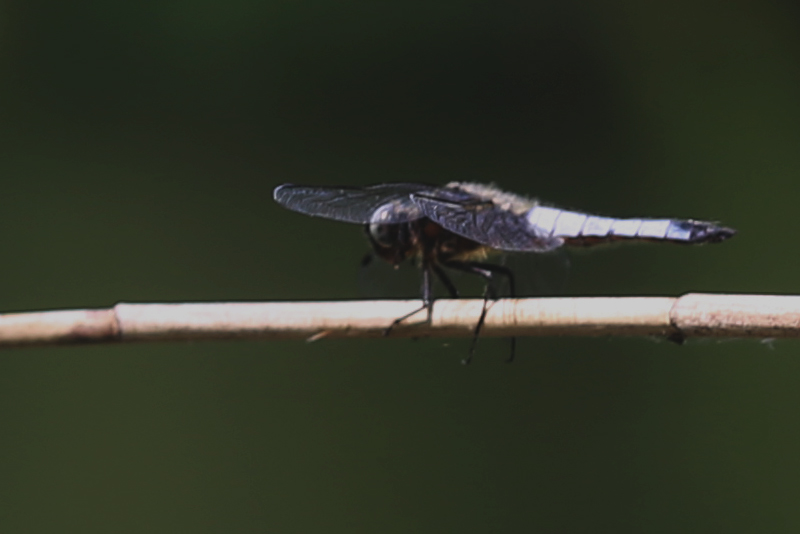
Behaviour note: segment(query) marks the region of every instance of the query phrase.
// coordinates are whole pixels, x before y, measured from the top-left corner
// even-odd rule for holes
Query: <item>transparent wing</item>
[[[563,244],[563,239],[552,236],[531,225],[526,217],[498,207],[489,200],[482,199],[461,190],[448,188],[429,192],[416,192],[411,194],[411,199],[417,204],[424,215],[443,227],[452,232],[495,249],[504,251],[545,252],[557,248]]]
[[[377,222],[388,224],[401,223],[418,219],[424,216],[419,208],[411,199],[410,194],[436,191],[442,188],[422,184],[400,183],[392,183],[364,187],[330,186],[306,186],[290,184],[284,184],[276,188],[273,194],[275,201],[287,208],[304,214],[346,222],[362,224]],[[380,211],[380,221],[375,221],[375,214]]]

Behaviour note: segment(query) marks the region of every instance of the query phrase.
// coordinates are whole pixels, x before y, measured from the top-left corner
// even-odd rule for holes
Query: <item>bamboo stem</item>
[[[118,304],[108,309],[69,310],[0,314],[0,347],[93,343],[106,343],[214,339],[318,339],[326,337],[380,337],[393,320],[420,307],[420,301],[277,302],[253,303]],[[502,299],[491,303],[481,335],[490,336],[663,336],[678,340],[688,337],[800,337],[800,296],[687,294],[681,297],[613,297]],[[430,324],[424,309],[391,331],[391,337],[470,337],[483,306],[482,300],[443,300],[435,301]]]

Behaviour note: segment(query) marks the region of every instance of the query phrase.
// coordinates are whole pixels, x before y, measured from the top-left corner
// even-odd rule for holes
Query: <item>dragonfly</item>
[[[510,298],[516,297],[514,272],[504,265],[487,261],[493,255],[506,252],[545,253],[564,246],[585,247],[620,241],[666,242],[682,244],[720,243],[735,235],[736,230],[712,222],[690,219],[664,218],[620,218],[606,217],[552,207],[530,198],[501,190],[493,185],[463,182],[452,182],[442,186],[412,183],[386,183],[361,187],[282,184],[273,191],[274,200],[285,208],[306,215],[362,225],[375,255],[395,266],[407,261],[415,263],[422,271],[421,296],[423,306],[397,319],[385,330],[386,336],[399,324],[421,311],[426,309],[428,323],[432,318],[434,277],[439,280],[452,298],[459,298],[459,293],[447,270],[465,272],[485,279],[482,311],[474,329],[469,353],[463,364],[471,361],[490,301],[498,298],[496,281],[505,277]],[[515,351],[515,339],[511,338],[511,360]]]

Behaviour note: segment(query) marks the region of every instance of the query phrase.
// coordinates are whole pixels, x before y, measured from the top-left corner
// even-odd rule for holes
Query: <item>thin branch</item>
[[[219,339],[312,339],[343,337],[380,337],[393,320],[418,308],[420,303],[416,301],[282,302],[254,303],[120,304],[108,309],[70,310],[0,314],[0,347],[70,344]],[[691,337],[753,337],[757,338],[800,337],[800,296],[688,294],[679,298],[659,297],[621,297],[502,299],[491,304],[481,335],[492,336],[663,336],[675,340]],[[392,330],[390,337],[470,337],[481,312],[482,300],[436,300],[430,324],[425,321],[427,314],[423,311]]]

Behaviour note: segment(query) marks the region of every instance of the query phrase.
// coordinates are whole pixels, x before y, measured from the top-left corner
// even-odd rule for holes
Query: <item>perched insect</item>
[[[422,270],[422,307],[396,320],[387,328],[387,332],[422,309],[427,309],[430,321],[433,300],[432,274],[438,278],[452,297],[457,298],[458,292],[443,267],[482,276],[486,281],[483,311],[476,325],[467,363],[471,358],[487,311],[488,300],[498,298],[493,279],[500,276],[508,280],[510,296],[515,297],[514,275],[508,267],[483,261],[493,252],[547,252],[563,245],[586,246],[622,240],[661,241],[688,244],[717,243],[732,237],[736,231],[711,222],[675,219],[609,218],[544,206],[535,201],[482,184],[455,182],[442,186],[407,183],[392,183],[361,187],[336,187],[284,184],[274,189],[274,200],[288,209],[309,215],[363,225],[376,256],[396,265],[406,260],[416,261]]]

